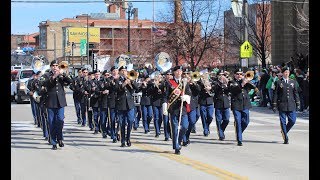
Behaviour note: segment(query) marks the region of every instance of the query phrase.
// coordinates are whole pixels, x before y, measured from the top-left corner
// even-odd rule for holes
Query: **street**
[[[190,138],[191,144],[186,147],[182,147],[181,155],[175,155],[171,141],[164,141],[163,128],[159,138],[154,137],[153,123],[151,123],[151,130],[150,134],[145,134],[141,122],[138,130],[132,132],[132,147],[121,147],[119,142],[113,143],[109,136],[105,140],[100,134],[93,134],[93,131],[89,131],[89,127],[82,127],[77,124],[75,110],[72,97],[72,93],[68,92],[66,96],[68,105],[65,109],[64,139],[65,147],[51,150],[51,145],[43,139],[41,129],[34,125],[31,110],[30,104],[21,104],[11,103],[11,180],[39,180],[43,179],[82,180],[94,179],[96,180],[117,179],[144,180],[150,179],[154,180],[173,179],[199,179],[203,180],[224,179],[241,179],[264,180],[276,179],[287,180],[309,179],[309,116],[298,115],[297,122],[288,134],[289,138],[289,144],[284,144],[280,131],[280,124],[278,114],[265,107],[253,107],[250,111],[250,122],[243,134],[243,146],[237,146],[234,125],[234,119],[231,112],[230,122],[225,132],[226,137],[225,141],[218,141],[215,118],[210,126],[211,134],[207,137],[203,136],[201,120],[196,123],[196,133],[192,133]]]

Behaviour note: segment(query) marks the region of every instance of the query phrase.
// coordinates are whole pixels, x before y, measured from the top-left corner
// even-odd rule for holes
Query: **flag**
[[[159,29],[155,27],[152,27],[152,32],[157,36],[166,36],[167,35],[167,31]]]

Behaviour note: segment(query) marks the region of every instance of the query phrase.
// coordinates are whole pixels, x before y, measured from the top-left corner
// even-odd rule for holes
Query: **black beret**
[[[108,70],[105,70],[101,73],[104,74],[109,73]]]
[[[117,68],[114,66],[112,66],[110,70],[111,72],[115,69]]]
[[[128,68],[126,66],[121,66],[119,69],[120,72],[123,68],[124,69],[126,70]]]
[[[243,70],[241,68],[237,68],[236,70],[235,68],[234,74],[239,73],[243,73]]]
[[[40,71],[39,71],[35,74],[38,75],[42,72]]]
[[[88,69],[86,68],[82,68],[81,71],[83,71],[87,70],[88,72]]]
[[[88,75],[92,75],[94,73],[92,72],[88,72]]]
[[[285,66],[286,67],[283,67],[281,71],[282,73],[287,70],[289,70],[289,67]]]
[[[100,70],[94,70],[92,73],[94,74],[99,72],[100,74]]]
[[[173,71],[175,71],[179,69],[183,70],[182,69],[182,66],[175,66],[173,69]]]
[[[57,64],[59,63],[55,60],[53,60],[52,62],[51,60],[50,66],[54,65],[55,64],[59,65]]]
[[[170,68],[167,72],[166,70],[166,74],[172,74],[172,70]]]
[[[185,74],[190,73],[192,72],[190,71],[187,67],[184,71]]]

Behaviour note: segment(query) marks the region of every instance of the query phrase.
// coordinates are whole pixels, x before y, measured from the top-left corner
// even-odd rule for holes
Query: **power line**
[[[115,3],[132,2],[168,2],[177,1],[175,0],[129,0],[124,1],[120,0],[109,1],[97,0],[92,0],[74,1],[67,0],[65,1],[61,0],[59,1],[55,0],[57,1],[42,0],[40,1],[24,0],[11,0],[11,3],[63,3],[61,4],[66,3]],[[199,1],[212,1],[210,0],[196,0]],[[180,0],[183,1],[195,1],[193,0]]]

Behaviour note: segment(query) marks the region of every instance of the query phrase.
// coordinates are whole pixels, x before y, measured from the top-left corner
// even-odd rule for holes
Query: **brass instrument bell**
[[[247,81],[251,81],[254,77],[254,71],[247,71],[244,76],[244,77]]]
[[[136,80],[138,77],[138,72],[136,72],[136,71],[132,69],[131,72],[130,70],[127,76],[128,79],[132,80]]]
[[[193,72],[191,74],[191,80],[194,82],[199,81],[201,78],[201,76],[199,72],[197,71]]]

